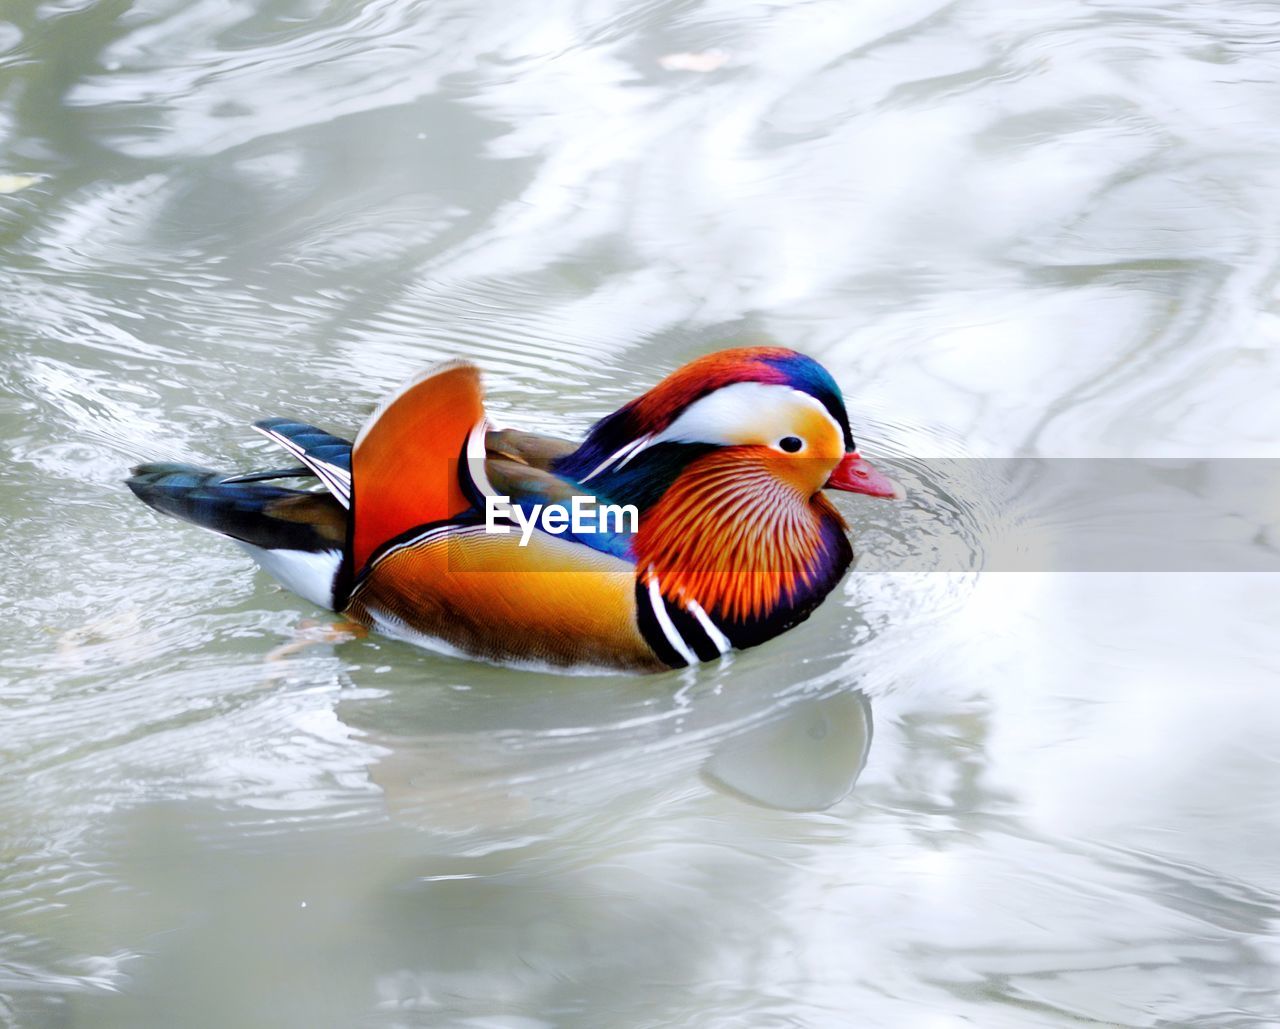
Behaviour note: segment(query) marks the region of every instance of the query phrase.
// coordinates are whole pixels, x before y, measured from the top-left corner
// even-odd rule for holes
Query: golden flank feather
[[[427,534],[421,542],[411,542],[384,553],[356,588],[346,613],[361,624],[383,627],[398,635],[435,638],[466,652],[496,660],[523,660],[555,666],[579,664],[653,670],[663,667],[636,628],[633,568],[627,562],[553,536],[539,533],[529,547],[520,547],[518,535],[490,535],[474,528],[454,533]]]

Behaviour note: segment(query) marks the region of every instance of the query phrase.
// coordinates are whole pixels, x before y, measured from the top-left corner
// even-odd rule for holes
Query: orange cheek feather
[[[635,544],[638,572],[645,578],[651,566],[665,595],[674,600],[694,598],[710,612],[733,622],[762,616],[810,584],[821,546],[821,517],[837,517],[821,497],[812,498],[774,473],[773,454],[764,448],[737,448],[708,455],[692,464],[642,520]]]

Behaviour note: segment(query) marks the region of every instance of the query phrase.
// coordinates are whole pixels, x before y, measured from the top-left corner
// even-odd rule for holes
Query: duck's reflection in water
[[[783,811],[820,811],[848,796],[865,765],[873,734],[870,702],[861,690],[828,688],[824,693],[773,699],[765,709],[744,714],[743,697],[702,696],[685,712],[662,711],[623,725],[517,731],[513,729],[458,732],[455,725],[436,733],[407,736],[360,724],[359,716],[343,720],[382,753],[369,769],[393,821],[452,840],[460,852],[504,850],[524,839],[599,834],[604,825],[635,806],[689,799],[710,789],[722,797]]]
[[[782,914],[794,879],[831,827],[825,818],[799,820],[785,812],[825,810],[850,794],[866,762],[872,735],[871,707],[863,692],[831,685],[823,694],[784,697],[759,692],[764,676],[738,668],[738,692],[700,692],[685,709],[680,698],[651,720],[576,730],[499,731],[446,731],[427,739],[362,728],[360,735],[385,751],[370,769],[392,821],[420,841],[388,869],[376,919],[395,945],[372,961],[379,1007],[461,1018],[535,1011],[561,1011],[561,1025],[585,1025],[640,1022],[646,1006],[663,996],[674,1024],[684,1023],[703,983],[723,975],[735,946],[761,962],[789,931]],[[529,707],[544,706],[532,691],[510,699],[505,718],[529,723]],[[572,696],[549,700],[563,714]]]
[[[747,800],[776,809],[796,811],[823,810],[849,795],[866,763],[873,734],[871,704],[860,690],[807,699],[788,705],[765,723],[720,743],[702,767],[703,776],[710,784]]]

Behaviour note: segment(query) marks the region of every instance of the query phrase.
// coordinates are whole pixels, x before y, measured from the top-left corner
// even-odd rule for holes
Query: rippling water
[[[22,1026],[786,1026],[1274,1025],[1280,1022],[1278,579],[1275,574],[983,574],[985,534],[1005,514],[993,498],[939,481],[930,457],[1279,457],[1280,14],[1273,2],[583,0],[549,4],[464,0],[8,0],[0,9],[0,589],[0,1021]],[[767,338],[819,356],[844,383],[863,448],[913,484],[908,505],[843,502],[864,555],[860,571],[800,630],[718,667],[647,679],[530,674],[444,658],[381,639],[305,646],[319,613],[269,584],[236,549],[144,509],[119,484],[134,460],[168,458],[236,468],[272,460],[246,423],[284,413],[350,432],[386,390],[432,359],[464,355],[482,364],[503,420],[570,434],[711,345]],[[1248,530],[1275,549],[1275,521]]]

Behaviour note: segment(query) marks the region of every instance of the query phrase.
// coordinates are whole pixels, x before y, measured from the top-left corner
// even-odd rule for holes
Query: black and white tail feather
[[[350,572],[346,567],[348,512],[351,502],[350,442],[290,419],[276,418],[256,423],[255,428],[285,448],[302,465],[234,475],[184,464],[147,464],[136,467],[126,484],[149,507],[232,538],[266,571],[290,589],[315,604],[335,610],[343,605]],[[318,478],[325,490],[293,489],[274,484],[278,479]]]

